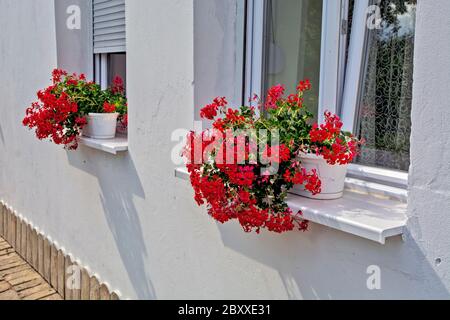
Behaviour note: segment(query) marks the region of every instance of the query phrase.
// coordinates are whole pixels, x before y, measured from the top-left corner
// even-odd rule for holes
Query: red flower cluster
[[[314,195],[321,193],[321,181],[315,169],[309,173],[303,168],[298,169],[298,167],[294,167],[294,170],[290,169],[286,170],[283,176],[284,180],[291,183],[295,185],[304,185],[305,189],[310,192]]]
[[[114,113],[116,111],[116,107],[115,104],[109,103],[105,101],[103,105],[104,112],[107,113]]]
[[[123,125],[123,126],[127,127],[128,125],[128,114],[126,114],[122,117],[121,121]]]
[[[331,140],[336,137],[340,135],[343,124],[340,119],[337,115],[333,115],[329,112],[325,112],[325,123],[320,125],[320,126],[316,123],[314,124],[312,129],[310,132],[311,142],[323,142],[327,140]]]
[[[292,105],[302,109],[304,100],[303,99],[300,95],[296,94],[292,94],[288,96],[287,101],[289,105]]]
[[[276,109],[277,107],[277,103],[285,93],[285,88],[283,85],[279,84],[269,89],[266,100],[266,108],[271,109]]]
[[[297,220],[295,218],[291,218],[295,216],[294,215],[291,209],[287,208],[286,211],[281,214],[276,215],[272,215],[266,223],[265,225],[268,230],[273,232],[282,233],[288,231],[292,231],[295,227],[294,222],[298,222],[298,229],[301,231],[308,231],[309,222],[303,219]],[[303,215],[300,211],[297,215]]]
[[[273,146],[271,147],[267,145],[266,145],[261,157],[263,163],[267,163],[271,162],[271,160],[277,163],[285,162],[290,160],[291,158],[291,152],[289,148],[283,144],[282,144],[278,146]]]
[[[253,184],[255,179],[254,166],[239,166],[234,164],[232,165],[217,165],[220,170],[226,174],[228,178],[230,183],[239,187],[251,187]]]
[[[125,91],[123,79],[119,76],[115,76],[112,83],[111,90],[113,94],[124,94]]]
[[[312,86],[309,79],[307,79],[303,81],[300,81],[297,87],[297,91],[299,92],[303,92],[306,91],[311,90]]]
[[[67,72],[60,70],[53,70],[53,85],[37,93],[39,101],[33,103],[26,111],[26,116],[23,120],[23,125],[29,127],[30,129],[35,128],[37,138],[41,140],[49,138],[56,144],[63,144],[67,148],[71,150],[76,149],[78,145],[76,139],[84,125],[86,125],[86,119],[78,114],[78,104],[72,101],[67,93],[63,92],[58,92],[57,86],[62,80],[62,78],[67,77]],[[72,75],[70,79],[71,83],[77,82],[83,78],[83,76]]]
[[[205,175],[199,165],[187,165],[190,174],[190,178],[195,194],[194,198],[199,205],[208,204],[208,211],[209,215],[220,223],[224,223],[233,220],[237,220],[246,232],[254,231],[258,233],[264,228],[270,231],[280,233],[293,230],[296,224],[300,230],[306,231],[309,223],[294,216],[291,210],[286,207],[283,211],[278,212],[271,208],[262,208],[258,203],[254,189],[259,185],[257,181],[261,181],[261,176],[256,175],[256,166],[245,166],[231,165],[221,166],[217,174]]]
[[[228,104],[225,98],[221,98],[217,97],[219,98],[214,99],[213,103],[206,106],[200,111],[200,116],[205,119],[213,120],[217,115],[219,113],[217,113],[219,108],[224,107]]]
[[[63,79],[63,78],[67,76],[69,74],[64,70],[58,69],[54,69],[52,73],[52,80],[54,85],[61,82]]]
[[[310,138],[313,145],[312,148],[318,155],[322,155],[327,162],[331,165],[344,165],[352,162],[357,155],[360,145],[364,142],[357,139],[351,134],[342,132],[343,124],[338,116],[334,115],[329,112],[325,112],[325,123],[320,125],[314,124],[310,132]]]

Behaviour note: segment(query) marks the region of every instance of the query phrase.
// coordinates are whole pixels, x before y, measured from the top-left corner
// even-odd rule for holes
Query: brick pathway
[[[26,262],[22,259],[6,241],[0,237],[0,300],[62,300],[62,297]]]

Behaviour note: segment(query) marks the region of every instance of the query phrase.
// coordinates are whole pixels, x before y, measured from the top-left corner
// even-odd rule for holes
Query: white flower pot
[[[305,154],[300,157],[303,167],[309,172],[315,169],[322,183],[321,187],[322,191],[319,195],[313,195],[308,191],[305,190],[303,185],[296,185],[288,192],[298,195],[313,199],[322,200],[329,200],[338,199],[343,196],[345,181],[348,165],[329,165],[323,157],[312,154]]]
[[[96,139],[110,139],[114,138],[116,134],[117,120],[119,113],[90,113],[87,117],[87,125],[83,129],[83,134],[84,136]]]

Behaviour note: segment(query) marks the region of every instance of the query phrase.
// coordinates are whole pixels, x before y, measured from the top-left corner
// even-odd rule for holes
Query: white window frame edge
[[[95,54],[95,81],[100,85],[102,90],[103,90],[107,89],[108,85],[108,54],[106,53],[103,53],[99,54]]]
[[[341,7],[341,18],[340,16],[341,23],[340,27],[341,33],[339,47],[339,53],[338,84],[338,93],[337,112],[335,113],[340,114],[342,109],[342,103],[344,90],[346,71],[347,60],[346,62],[347,43],[349,35],[349,14],[350,0],[343,0]]]
[[[343,81],[345,69],[345,45],[346,35],[343,34],[343,22],[347,20],[347,14],[344,9],[348,7],[348,0],[323,0],[322,30],[321,41],[320,79],[319,92],[319,98],[318,123],[324,122],[324,112],[329,111],[333,113],[338,113],[343,89]]]
[[[350,132],[354,132],[357,118],[357,105],[360,98],[362,81],[364,76],[363,72],[367,47],[367,42],[366,40],[368,32],[367,23],[367,10],[372,1],[368,0],[359,0],[355,2],[353,17],[352,36],[351,34],[350,41],[347,68],[342,103],[341,117],[344,124],[343,129]],[[400,171],[382,168],[373,167],[355,164],[349,165],[349,176],[359,179],[370,181],[374,181],[379,183],[404,189],[408,189],[408,173]]]
[[[356,114],[357,105],[359,98],[363,73],[363,66],[365,58],[367,27],[367,9],[369,5],[369,0],[359,0],[355,2],[353,17],[352,35],[350,39],[349,52],[345,85],[342,103],[342,113],[341,111],[342,120],[344,124],[343,129],[347,131],[354,132],[357,115]]]
[[[238,1],[236,9],[237,13],[235,30],[236,36],[236,70],[235,83],[240,85],[234,85],[234,103],[242,105],[246,105],[244,88],[245,67],[246,59],[244,45],[245,47],[246,17],[245,18],[246,10],[246,1]]]
[[[254,94],[255,94],[262,98],[263,78],[264,50],[263,51],[264,43],[265,8],[267,2],[264,0],[247,0],[247,11],[246,38],[245,77],[244,90],[245,94],[244,99],[250,101],[250,106],[255,106],[255,103],[252,99]]]

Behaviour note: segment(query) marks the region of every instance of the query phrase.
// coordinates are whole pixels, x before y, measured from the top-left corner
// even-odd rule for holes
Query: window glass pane
[[[122,78],[124,82],[124,86],[126,89],[126,54],[124,53],[111,53],[113,54],[109,54],[108,61],[108,84],[110,85],[115,77],[118,76]]]
[[[299,81],[308,78],[313,85],[313,89],[305,95],[305,103],[317,116],[320,73],[321,45],[322,19],[322,1],[318,0],[269,0],[268,4],[266,22],[267,22],[266,43],[265,90],[274,85],[279,84],[284,84],[289,92],[293,92]]]
[[[356,130],[367,142],[356,162],[360,164],[407,171],[410,163],[409,151],[410,149],[411,111],[413,72],[413,60],[416,0],[388,0],[380,2],[382,22],[379,28],[368,30],[367,55],[364,70],[361,96],[358,108],[358,118]]]

